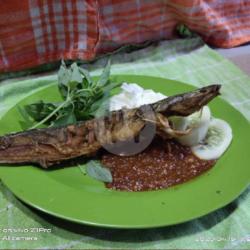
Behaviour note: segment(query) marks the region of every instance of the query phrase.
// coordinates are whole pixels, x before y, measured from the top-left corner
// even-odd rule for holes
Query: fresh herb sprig
[[[52,127],[56,127],[76,123],[76,122],[90,119],[94,117],[104,115],[108,108],[108,101],[114,88],[118,87],[120,84],[109,81],[111,64],[109,60],[98,80],[94,81],[87,70],[76,65],[76,63],[71,64],[68,69],[63,60],[58,73],[58,89],[63,100],[62,102],[53,103],[41,101],[27,105],[20,112],[24,119],[25,123],[22,120],[22,127],[26,125],[30,127],[32,123],[30,117],[36,122],[31,128],[36,128],[42,125],[46,125]]]
[[[99,160],[91,160],[86,163],[87,164],[82,165],[79,165],[80,171],[85,175],[87,174],[94,179],[108,183],[112,182],[113,180],[112,175],[109,169],[104,166],[103,165]]]

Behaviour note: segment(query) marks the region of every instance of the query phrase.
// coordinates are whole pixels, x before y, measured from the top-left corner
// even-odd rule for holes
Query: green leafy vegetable
[[[92,84],[93,83],[88,71],[82,68],[79,68],[79,69],[82,74],[86,79],[87,83],[89,83],[91,86]]]
[[[93,178],[96,179],[100,181],[107,182],[112,182],[112,176],[110,170],[104,167],[103,166],[100,162],[101,161],[94,160],[90,160],[86,165],[86,173]]]
[[[73,63],[71,66],[72,73],[71,76],[71,82],[80,83],[82,82],[83,76],[82,76],[78,67],[76,63]]]
[[[119,83],[110,82],[109,78],[111,65],[109,60],[99,79],[95,83],[92,79],[88,71],[78,66],[75,62],[69,67],[62,61],[58,74],[58,90],[63,100],[62,102],[54,103],[48,103],[41,101],[27,105],[20,112],[24,118],[21,125],[27,127],[28,123],[33,129],[41,125],[45,125],[54,127],[68,125],[76,122],[90,119],[96,116],[104,115],[108,107],[107,103],[112,94],[112,90],[119,86]],[[37,122],[35,126],[33,121]]]
[[[32,120],[27,113],[26,111],[25,113],[25,110],[19,107],[18,106],[18,110],[21,115],[23,119],[24,120],[19,121],[20,124],[22,129],[25,130],[34,125],[34,121],[32,121]]]
[[[40,121],[40,120],[45,118],[46,117],[57,108],[57,105],[52,103],[45,103],[42,101],[37,102],[39,103],[35,103],[25,106],[25,109],[28,115],[29,115],[36,121]]]
[[[97,83],[99,86],[103,86],[107,84],[109,79],[111,65],[110,60],[109,60],[107,64],[102,73],[102,74]]]
[[[81,172],[85,175],[87,174],[86,171],[86,165],[85,164],[83,165],[78,165],[79,168]]]

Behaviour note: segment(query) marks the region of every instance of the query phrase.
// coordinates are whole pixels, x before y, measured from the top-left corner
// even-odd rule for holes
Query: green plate
[[[250,176],[250,170],[249,166],[250,158],[249,150],[250,144],[250,127],[248,121],[234,108],[220,98],[217,98],[209,104],[214,116],[228,121],[232,128],[234,136],[231,146],[212,169],[204,174],[188,182],[165,190],[135,193],[114,191],[105,188],[104,184],[82,174],[78,167],[73,167],[50,171],[44,170],[30,165],[16,167],[0,166],[0,175],[3,182],[19,199],[36,208],[50,214],[67,220],[90,225],[120,228],[149,228],[175,224],[190,220],[204,215],[224,206],[235,199],[249,184]],[[145,88],[150,88],[168,95],[175,94],[195,89],[186,84],[170,80],[143,76],[125,76],[113,76],[119,81],[136,82]],[[20,116],[16,107],[8,112],[0,122],[0,134],[21,130],[19,124]],[[49,101],[60,99],[55,84],[21,101],[18,105],[22,105],[41,99]]]

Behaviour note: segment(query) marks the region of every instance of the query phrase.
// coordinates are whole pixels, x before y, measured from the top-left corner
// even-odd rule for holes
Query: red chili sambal
[[[178,184],[183,183],[203,173],[209,169],[215,164],[216,160],[201,160],[194,155],[189,147],[184,146],[173,140],[164,140],[160,138],[156,138],[147,149],[140,153],[132,156],[119,156],[108,153],[104,153],[102,157],[102,164],[110,169],[113,177],[113,182],[105,184],[107,187],[115,190],[132,191],[142,191],[163,189]]]

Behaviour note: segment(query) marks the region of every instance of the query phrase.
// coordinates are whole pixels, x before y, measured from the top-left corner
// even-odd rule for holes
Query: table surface
[[[222,55],[223,56],[227,58],[237,65],[242,71],[249,75],[250,75],[250,45],[248,44],[249,45],[244,45],[239,47],[228,49],[217,49],[216,51]]]
[[[0,249],[101,249],[105,248],[126,249],[250,249],[250,210],[250,199],[249,188],[240,197],[225,207],[198,219],[175,226],[146,230],[116,230],[90,227],[64,221],[45,214],[29,207],[21,202],[0,182]],[[248,50],[243,47],[230,50],[218,50],[219,54],[205,45],[200,39],[195,38],[186,40],[165,41],[141,50],[128,53],[120,53],[112,56],[112,74],[134,74],[155,76],[174,79],[192,84],[198,87],[204,86],[210,83],[219,83],[223,85],[222,97],[239,110],[250,122],[250,78],[242,71],[249,72],[247,65],[249,61]],[[6,112],[23,98],[37,91],[51,81],[56,79],[56,75],[50,74],[44,77],[30,76],[22,80],[8,80],[0,84],[0,119]],[[20,229],[43,228],[52,230],[50,232],[38,233],[6,232],[7,228],[14,229]],[[102,58],[92,65],[88,65],[93,75],[98,75],[107,58]],[[37,237],[37,240],[7,240],[6,236],[24,236]],[[220,55],[222,54],[240,66],[242,70]]]

